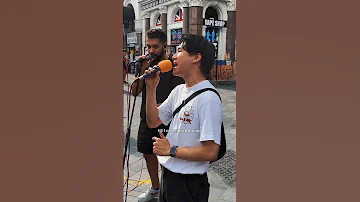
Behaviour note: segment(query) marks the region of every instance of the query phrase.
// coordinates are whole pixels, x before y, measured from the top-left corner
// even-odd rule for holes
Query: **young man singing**
[[[221,101],[216,93],[209,91],[201,93],[189,102],[173,117],[173,112],[181,103],[185,99],[198,90],[206,88],[215,88],[207,79],[215,60],[215,49],[212,43],[208,41],[202,36],[188,34],[183,36],[182,41],[177,53],[173,57],[175,66],[173,70],[174,75],[182,77],[186,83],[178,86],[172,91],[167,99],[158,107],[156,101],[156,88],[161,80],[158,71],[155,76],[146,79],[147,93],[146,117],[149,128],[155,128],[162,124],[167,125],[171,122],[166,138],[161,132],[159,137],[154,137],[153,151],[158,156],[158,160],[162,167],[162,178],[159,198],[159,202],[204,202],[208,201],[209,193],[209,184],[207,175],[207,171],[209,167],[209,162],[217,159],[221,137],[221,127],[223,116],[223,111]],[[146,73],[150,73],[154,70],[150,68]]]
[[[145,83],[143,80],[139,82],[135,81],[131,91],[133,96],[136,96],[143,92],[140,114],[141,121],[139,126],[137,142],[137,148],[138,152],[142,153],[145,159],[152,186],[149,190],[138,197],[138,202],[146,202],[158,197],[160,185],[158,174],[158,162],[157,158],[153,152],[153,143],[152,136],[160,137],[159,134],[158,129],[167,129],[168,127],[160,123],[156,128],[149,128],[146,119],[146,100],[147,88]],[[140,75],[142,75],[146,69],[158,64],[160,61],[169,59],[165,50],[167,45],[165,32],[160,29],[152,29],[146,32],[146,44],[148,52],[152,57],[152,59],[143,61],[140,65],[141,67]],[[156,100],[154,100],[156,106],[160,105],[169,95],[172,90],[179,84],[185,83],[181,77],[174,76],[172,71],[160,74],[161,81],[159,85],[154,89],[154,93],[156,93]],[[146,55],[142,56],[145,60]]]

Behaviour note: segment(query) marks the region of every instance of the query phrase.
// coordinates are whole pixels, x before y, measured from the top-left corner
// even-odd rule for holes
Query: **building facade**
[[[132,41],[136,41],[134,35],[136,33],[138,46],[137,53],[142,54],[146,53],[145,40],[145,32],[152,28],[162,28],[167,34],[168,52],[176,53],[176,48],[179,44],[179,38],[182,33],[189,33],[201,35],[205,37],[214,44],[216,51],[216,58],[219,60],[225,60],[228,56],[230,60],[236,60],[236,53],[235,49],[236,37],[236,1],[234,0],[149,0],[126,0],[123,5],[134,9],[135,17],[133,31],[129,30],[125,34],[132,37]],[[128,44],[126,46],[135,46]]]

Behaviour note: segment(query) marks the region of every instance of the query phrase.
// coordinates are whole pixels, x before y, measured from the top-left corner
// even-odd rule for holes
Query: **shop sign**
[[[171,30],[171,44],[180,44],[180,42],[182,34],[182,30],[181,28],[179,29],[175,29]]]
[[[127,33],[127,44],[136,44],[137,42],[137,33],[135,32],[131,32],[133,33]]]
[[[214,27],[218,27],[221,28],[226,27],[226,21],[221,20],[209,19],[203,19],[203,24],[206,26]]]

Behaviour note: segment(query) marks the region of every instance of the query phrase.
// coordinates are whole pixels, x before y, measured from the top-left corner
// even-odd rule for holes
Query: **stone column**
[[[227,43],[229,39],[227,37],[227,33],[228,29],[226,28],[221,28],[219,31],[220,33],[218,45],[218,59],[220,60],[224,60],[227,52],[226,45],[227,47]]]
[[[201,35],[205,37],[206,37],[206,30],[207,26],[203,25],[202,26],[202,31]]]
[[[227,3],[228,11],[227,10],[228,19],[227,24],[226,43],[226,52],[230,54],[230,60],[234,60],[235,58],[235,52],[236,46],[235,48],[236,32],[236,9],[235,2],[234,0]]]
[[[198,35],[202,35],[202,29],[203,21],[202,14],[203,10],[203,6],[202,4],[203,0],[193,0],[189,1],[190,5],[189,18],[190,18],[189,25],[189,33]]]
[[[182,8],[183,14],[183,22],[182,33],[186,34],[189,33],[189,4],[188,0],[180,0],[180,4]]]
[[[167,7],[165,6],[161,6],[160,5],[159,10],[161,14],[161,28],[166,34],[167,32]]]
[[[145,34],[150,28],[150,16],[149,12],[144,11],[142,16],[145,22],[144,21],[145,29]]]
[[[127,43],[126,31],[124,27],[124,24],[123,27],[123,49],[126,49]]]
[[[137,34],[137,43],[139,47],[139,51],[138,49],[140,55],[144,54],[143,53],[142,37],[142,32],[137,30],[138,31]]]
[[[144,31],[143,36],[146,36],[146,32],[150,29],[150,13],[146,11],[144,13],[143,11],[142,17],[144,20]],[[141,49],[142,47],[141,54],[145,54],[144,53],[143,47],[145,47],[145,41],[144,41],[142,36],[141,35],[139,42],[140,45],[141,43]]]

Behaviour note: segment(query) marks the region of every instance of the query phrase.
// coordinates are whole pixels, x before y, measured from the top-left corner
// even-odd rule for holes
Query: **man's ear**
[[[168,47],[167,46],[167,42],[164,43],[164,48]]]
[[[199,53],[195,55],[193,61],[195,63],[200,62],[201,58],[202,60],[202,55]]]

